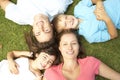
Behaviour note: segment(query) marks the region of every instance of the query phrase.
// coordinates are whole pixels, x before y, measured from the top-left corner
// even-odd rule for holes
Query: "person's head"
[[[69,58],[77,58],[75,59],[80,58],[84,58],[86,55],[80,41],[80,37],[78,33],[77,34],[76,30],[72,29],[65,29],[67,30],[63,30],[62,32],[58,34],[57,39],[58,43],[57,41],[59,48],[59,50],[64,60],[65,57],[66,59]]]
[[[41,70],[49,68],[51,65],[57,65],[59,61],[59,56],[56,49],[53,47],[49,47],[49,48],[41,50],[42,51],[38,51],[38,53],[33,53],[33,59],[35,64],[33,65],[35,66],[39,69]]]
[[[54,38],[55,40],[54,35],[54,34],[52,26],[50,23],[50,22],[47,16],[45,15],[39,14],[35,16],[34,21],[33,27],[30,32],[26,33],[25,36],[26,41],[30,50],[30,51],[34,52],[39,50],[37,49],[43,49],[48,47],[54,44],[55,43]]]
[[[47,42],[51,40],[53,36],[53,29],[48,17],[48,16],[41,14],[37,14],[39,15],[35,15],[33,25],[33,30],[32,28],[33,34],[38,42],[43,43],[43,42]]]
[[[64,29],[68,29],[72,28],[73,29],[77,29],[78,27],[79,21],[80,20],[76,18],[72,15],[60,14],[56,15],[57,16],[53,19],[52,23],[57,33],[59,33]]]
[[[34,36],[32,31],[29,32],[26,32],[25,35],[26,42],[30,51],[33,52],[35,52],[36,54],[36,52],[41,50],[45,48],[47,48],[54,45],[55,43],[55,39],[53,35],[53,38],[48,41],[42,42],[38,42],[38,41],[35,36]],[[44,36],[43,37],[44,39]]]

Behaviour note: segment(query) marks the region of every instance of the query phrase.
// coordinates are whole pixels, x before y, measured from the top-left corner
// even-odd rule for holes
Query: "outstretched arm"
[[[101,62],[99,69],[99,75],[108,79],[113,80],[120,80],[120,73],[117,72],[112,69],[103,63]]]
[[[28,51],[11,51],[13,52],[8,52],[7,55],[7,59],[9,64],[9,68],[10,72],[14,74],[18,74],[19,73],[18,69],[19,65],[13,60],[16,58],[24,56],[27,57],[32,57],[32,53]]]
[[[97,19],[99,20],[103,20],[106,24],[107,28],[111,38],[112,39],[116,38],[118,36],[116,28],[110,17],[109,17],[104,8],[102,1],[98,1],[96,5],[96,8],[94,12],[96,16]]]

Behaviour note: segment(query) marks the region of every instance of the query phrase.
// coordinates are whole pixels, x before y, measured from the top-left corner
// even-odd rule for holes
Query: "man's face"
[[[53,32],[52,25],[50,23],[49,19],[46,15],[38,14],[40,15],[36,15],[34,18],[33,28],[33,32],[38,42],[46,42],[50,40],[50,38],[51,40],[53,36]]]

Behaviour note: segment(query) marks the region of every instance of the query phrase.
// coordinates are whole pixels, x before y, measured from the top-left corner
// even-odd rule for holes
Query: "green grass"
[[[29,31],[31,27],[29,25],[25,26],[21,26],[5,18],[4,15],[5,14],[3,10],[0,9],[0,44],[2,44],[2,48],[0,48],[0,60],[5,59],[6,57],[7,52],[14,50],[28,50],[27,46],[25,42],[24,36],[24,32]],[[94,44],[90,44],[83,38],[82,37],[82,41],[88,55],[91,55],[96,57],[108,65],[112,68],[119,72],[120,72],[120,67],[119,69],[120,65],[120,41],[119,43],[120,37],[120,30],[118,30],[118,36],[119,34],[118,38],[115,39],[107,42]],[[67,12],[65,13],[68,14],[73,14],[73,10],[75,5],[76,5],[79,0],[74,0],[74,3],[69,7]],[[95,80],[108,80],[101,77],[97,76],[96,78],[98,78]],[[15,0],[14,1],[15,3]]]

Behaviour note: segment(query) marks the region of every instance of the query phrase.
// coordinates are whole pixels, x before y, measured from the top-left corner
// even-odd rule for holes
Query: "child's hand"
[[[94,13],[96,15],[96,19],[99,20],[101,20],[106,21],[109,17],[106,12],[104,8],[104,4],[103,6],[102,2],[99,1],[96,6],[96,10],[95,8]]]
[[[9,61],[9,68],[10,72],[14,74],[18,74],[19,72],[18,67],[20,66],[14,61]]]
[[[25,52],[28,53],[24,55],[28,57],[33,57],[33,52],[27,52],[29,53]]]

